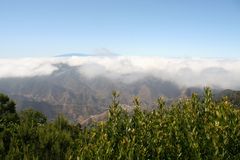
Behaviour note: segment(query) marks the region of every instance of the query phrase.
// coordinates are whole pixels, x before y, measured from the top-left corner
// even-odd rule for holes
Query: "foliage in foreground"
[[[121,108],[117,99],[118,95],[114,92],[112,104],[109,107],[109,117],[107,122],[99,122],[92,126],[82,129],[78,124],[70,124],[63,116],[59,116],[54,122],[47,122],[45,115],[39,112],[32,110],[21,111],[17,116],[13,107],[14,103],[6,96],[0,94],[0,159],[100,159],[198,159],[240,159],[240,113],[225,97],[219,102],[215,102],[212,98],[211,90],[206,88],[204,98],[200,99],[194,93],[190,99],[182,99],[168,107],[160,97],[157,101],[158,109],[148,112],[140,110],[141,105],[138,99],[134,99],[135,110],[131,115]]]

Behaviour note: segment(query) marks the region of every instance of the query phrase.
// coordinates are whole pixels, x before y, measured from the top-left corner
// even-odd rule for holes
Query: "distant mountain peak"
[[[63,54],[55,56],[56,57],[74,57],[72,56],[82,57],[89,56],[93,56],[93,55],[81,53],[66,53],[68,54]]]
[[[93,54],[77,53],[68,53],[55,56],[56,57],[79,57],[94,56],[98,57],[105,56],[103,57],[107,56],[106,57],[118,56],[118,54],[113,53],[107,50],[98,50]]]

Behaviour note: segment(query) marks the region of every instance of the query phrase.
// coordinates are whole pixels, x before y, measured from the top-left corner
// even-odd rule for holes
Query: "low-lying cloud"
[[[207,86],[236,89],[240,89],[240,59],[212,59],[190,58],[171,58],[149,57],[125,56],[88,56],[84,57],[65,57],[43,58],[33,58],[11,59],[0,59],[0,78],[29,77],[47,75],[51,75],[53,72],[58,70],[57,64],[66,64],[78,69],[79,73],[89,78],[93,78],[97,76],[103,76],[112,79],[122,79],[126,83],[130,83],[147,76],[153,76],[165,80],[174,82],[181,86],[191,87],[192,86]]]

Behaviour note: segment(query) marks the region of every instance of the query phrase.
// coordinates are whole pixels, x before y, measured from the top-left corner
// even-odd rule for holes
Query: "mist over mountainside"
[[[140,96],[144,105],[154,105],[152,103],[159,96],[164,96],[170,98],[176,98],[181,94],[180,90],[176,84],[158,79],[153,77],[146,77],[133,83],[124,83],[121,79],[117,80],[118,79],[113,80],[99,75],[99,76],[89,79],[84,76],[77,71],[76,67],[72,67],[65,65],[57,65],[60,69],[47,76],[38,76],[22,78],[6,78],[0,79],[0,92],[6,93],[16,100],[18,110],[28,107],[32,107],[45,113],[48,117],[53,118],[59,113],[63,113],[73,120],[77,119],[81,116],[88,116],[94,114],[100,113],[108,109],[108,106],[111,101],[111,92],[115,90],[119,91],[121,95],[120,99],[122,104],[132,104],[132,98],[135,96]]]
[[[154,107],[153,102],[160,96],[165,96],[167,101],[171,101],[179,97],[187,96],[196,91],[201,93],[203,85],[213,87],[217,92],[228,88],[233,89],[239,89],[239,85],[240,77],[237,76],[240,71],[240,60],[204,59],[184,59],[176,58],[170,59],[155,57],[130,57],[116,56],[112,57],[104,56],[72,56],[70,57],[61,57],[34,59],[35,58],[15,59],[0,59],[0,92],[6,93],[17,102],[17,109],[20,110],[25,108],[32,107],[45,113],[50,119],[55,117],[59,113],[63,113],[72,120],[80,120],[91,115],[99,114],[106,111],[111,101],[111,93],[114,89],[120,92],[120,103],[127,105],[131,105],[133,96],[139,96],[144,106]]]

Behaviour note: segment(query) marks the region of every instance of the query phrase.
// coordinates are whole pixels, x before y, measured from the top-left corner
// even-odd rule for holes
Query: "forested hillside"
[[[37,111],[31,110],[26,110],[16,113],[14,102],[4,95],[0,94],[0,159],[60,159],[152,159],[240,159],[240,111],[225,97],[218,101],[213,100],[211,90],[207,88],[204,92],[204,96],[200,98],[194,93],[191,98],[180,99],[169,106],[166,105],[163,98],[156,99],[158,108],[150,112],[141,109],[141,101],[137,98],[133,99],[134,110],[130,113],[123,109],[120,104],[117,93],[113,91],[112,103],[109,105],[108,120],[94,123],[86,127],[82,127],[78,124],[69,123],[67,119],[60,115],[54,121],[48,121],[45,115]]]

